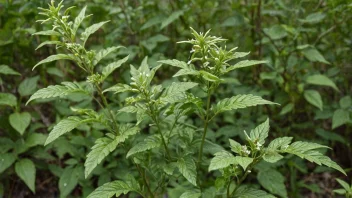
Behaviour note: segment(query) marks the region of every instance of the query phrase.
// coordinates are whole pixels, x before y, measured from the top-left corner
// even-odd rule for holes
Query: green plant
[[[352,197],[352,185],[350,185],[346,182],[340,179],[336,179],[336,181],[344,188],[336,189],[332,192],[339,194],[340,195],[345,195],[346,198],[348,198]]]
[[[228,111],[266,104],[277,104],[251,94],[241,94],[214,102],[216,91],[224,81],[224,76],[240,68],[266,63],[265,61],[243,60],[233,64],[234,60],[248,56],[247,52],[236,52],[236,48],[229,49],[220,46],[226,39],[209,35],[209,31],[203,34],[191,29],[194,39],[180,43],[192,43],[191,58],[187,63],[179,60],[164,60],[158,62],[181,68],[173,77],[182,77],[183,82],[173,79],[170,84],[154,85],[155,76],[161,65],[150,68],[146,57],[138,69],[131,65],[131,80],[107,88],[105,83],[109,75],[128,61],[128,56],[112,63],[104,64],[101,60],[122,47],[115,47],[99,50],[90,50],[85,47],[89,37],[107,22],[102,22],[89,26],[81,34],[79,28],[86,16],[84,7],[74,21],[69,20],[71,7],[62,12],[63,2],[57,5],[52,1],[48,9],[40,8],[41,14],[48,17],[38,22],[53,24],[53,29],[35,33],[35,35],[55,36],[60,39],[44,41],[39,47],[53,43],[60,53],[52,55],[38,63],[33,67],[59,60],[71,60],[86,74],[87,80],[83,82],[64,82],[60,85],[51,86],[39,90],[31,96],[27,103],[33,100],[69,96],[73,94],[86,95],[94,103],[88,108],[72,107],[71,109],[76,115],[63,119],[52,129],[45,143],[47,145],[74,129],[87,125],[104,132],[101,136],[85,138],[96,138],[95,143],[87,157],[84,164],[85,168],[84,174],[86,178],[90,177],[107,156],[114,155],[119,145],[125,153],[118,154],[118,162],[124,163],[130,171],[119,176],[117,180],[106,183],[92,192],[88,197],[109,197],[135,192],[144,197],[161,197],[173,188],[189,189],[180,197],[199,197],[210,192],[215,196],[226,197],[237,197],[263,195],[268,196],[266,192],[249,187],[242,184],[255,165],[261,161],[275,163],[284,157],[279,153],[290,153],[318,164],[331,167],[345,173],[339,166],[317,150],[326,147],[316,143],[298,142],[291,143],[292,137],[283,137],[272,140],[268,147],[263,147],[269,131],[269,119],[246,135],[248,145],[242,145],[232,140],[230,142],[232,151],[238,154],[237,157],[223,150],[221,146],[206,140],[207,134],[214,119],[221,113]],[[209,176],[206,169],[213,170],[221,169],[222,175],[216,181],[204,182]],[[117,117],[131,113],[136,114],[136,123],[123,123]],[[125,105],[117,105],[111,102],[119,98],[109,92],[125,96]],[[204,154],[205,149],[216,155],[209,163]],[[263,184],[261,185],[273,194],[279,193]],[[77,169],[71,168],[71,174],[81,169],[77,165]],[[200,118],[193,122],[190,118],[195,115]],[[199,134],[198,125],[202,123],[202,129]],[[221,187],[222,183],[226,185],[225,193]],[[67,191],[60,196],[67,196]],[[126,156],[129,160],[122,160]],[[196,161],[193,156],[198,156]]]

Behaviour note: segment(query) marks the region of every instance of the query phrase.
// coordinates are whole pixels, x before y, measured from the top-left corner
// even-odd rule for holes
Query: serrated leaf
[[[4,153],[0,154],[0,173],[1,173],[11,166],[14,163],[16,159],[16,155],[15,155],[11,153]]]
[[[107,137],[100,138],[96,140],[95,144],[92,148],[91,152],[87,155],[87,158],[84,165],[85,167],[85,177],[87,178],[88,176],[101,161],[110,153],[116,149],[117,145],[125,141],[129,136],[134,135],[139,132],[140,129],[137,127],[132,127],[132,125],[120,125],[119,130],[120,135],[115,135],[111,134]]]
[[[271,141],[268,146],[268,149],[276,150],[280,149],[285,148],[291,143],[293,138],[291,137],[279,137],[281,138],[277,138]]]
[[[95,56],[95,58],[93,62],[93,65],[95,65],[101,60],[111,53],[121,48],[121,46],[117,46],[119,47],[112,47],[105,49],[103,49],[97,52]]]
[[[59,182],[60,198],[64,198],[68,196],[74,189],[78,183],[79,169],[79,168],[68,167],[64,169],[60,176]]]
[[[161,139],[159,135],[151,135],[153,136],[148,136],[148,137],[144,139],[144,141],[137,144],[130,149],[127,154],[126,157],[127,158],[134,154],[142,152],[155,148],[159,147],[161,144]]]
[[[83,46],[84,46],[86,42],[90,35],[94,33],[98,30],[105,24],[110,21],[106,21],[102,22],[94,24],[87,28],[85,30],[81,35],[81,39],[83,42]]]
[[[229,139],[231,150],[232,151],[238,154],[240,154],[242,150],[242,148],[241,144],[231,139]]]
[[[201,197],[202,193],[201,195],[201,192],[197,191],[187,191],[183,193],[180,197],[181,198],[197,198]]]
[[[37,86],[37,83],[39,79],[39,76],[35,76],[37,77],[27,78],[21,82],[18,88],[18,92],[19,92],[21,96],[27,96],[33,94]]]
[[[46,31],[42,31],[34,33],[33,35],[37,35],[52,36],[60,36],[62,35],[58,32],[52,30],[48,30]]]
[[[0,105],[16,106],[17,104],[17,100],[16,96],[12,95],[14,94],[6,93],[0,93]]]
[[[104,185],[99,187],[96,189],[90,194],[89,194],[87,198],[109,198],[114,196],[118,197],[123,194],[127,194],[128,192],[133,191],[142,194],[140,188],[135,184],[131,182],[126,182],[118,180],[112,182],[104,184]]]
[[[306,80],[307,83],[310,84],[317,85],[328,86],[336,90],[336,91],[340,91],[339,90],[336,85],[331,79],[324,75],[318,74],[317,75],[313,75],[308,77]]]
[[[104,90],[103,93],[108,92],[115,92],[115,94],[118,93],[130,91],[132,91],[133,88],[131,86],[124,84],[119,83],[111,87]]]
[[[36,171],[34,163],[31,160],[27,159],[22,159],[15,163],[15,171],[17,175],[21,178],[30,189],[34,194],[35,192],[35,179]]]
[[[241,185],[235,192],[233,197],[236,198],[270,198],[275,198],[274,196],[269,194],[266,192],[262,190],[256,189],[246,185]]]
[[[280,151],[293,154],[299,157],[315,163],[319,165],[324,165],[332,168],[337,170],[346,175],[345,171],[336,163],[333,161],[328,157],[324,155],[315,149],[326,148],[328,147],[319,144],[307,142],[298,141],[293,143],[286,148],[286,149]]]
[[[21,74],[9,67],[10,66],[4,65],[0,65],[0,74],[11,75],[21,75]]]
[[[216,153],[215,152],[215,157],[211,159],[209,167],[209,171],[221,169],[225,168],[233,164],[236,164],[236,158],[230,153],[226,151],[221,151]]]
[[[350,114],[347,110],[341,109],[337,109],[334,113],[332,119],[332,129],[334,129],[344,124],[348,123],[349,119],[350,121],[350,115],[348,114]]]
[[[235,158],[236,164],[240,165],[243,169],[244,170],[246,170],[249,165],[253,162],[253,158],[248,157],[236,156]]]
[[[27,102],[26,105],[31,101],[37,99],[42,98],[40,99],[59,97],[63,97],[73,93],[79,93],[87,95],[90,95],[90,92],[86,89],[82,87],[79,83],[75,82],[62,82],[61,85],[51,85],[46,88],[41,89],[34,93]]]
[[[52,55],[41,61],[34,66],[32,70],[33,70],[38,66],[42,64],[52,62],[58,60],[70,60],[74,61],[75,60],[75,56],[71,54],[55,54],[57,55]]]
[[[307,90],[305,91],[304,92],[304,97],[309,103],[318,108],[321,110],[323,110],[323,104],[321,96],[318,91],[312,90]]]
[[[197,178],[196,165],[194,161],[191,156],[187,156],[183,158],[180,158],[177,162],[177,166],[180,172],[189,182],[195,186],[197,186]]]
[[[29,125],[31,120],[31,116],[29,112],[17,113],[17,112],[12,114],[9,117],[9,121],[11,126],[18,132],[19,132],[22,136],[25,131],[25,130]]]
[[[212,82],[217,82],[221,80],[216,76],[206,71],[202,70],[200,72],[199,70],[200,75],[206,80]]]
[[[86,18],[85,15],[86,10],[87,6],[85,6],[80,12],[76,18],[75,18],[72,29],[73,32],[71,32],[75,35],[80,25],[85,18]]]
[[[76,116],[71,116],[67,118],[62,120],[56,125],[55,125],[53,129],[46,140],[45,145],[47,145],[55,140],[64,134],[69,132],[71,131],[80,125],[86,123],[88,123],[96,121],[96,119],[94,118],[83,118]]]
[[[187,63],[182,61],[180,61],[176,59],[171,59],[173,60],[162,60],[157,62],[169,65],[183,69],[187,69],[188,67]]]
[[[37,50],[42,47],[46,45],[59,45],[63,43],[59,41],[52,41],[48,40],[50,41],[45,41],[43,42],[39,45],[38,46],[35,50]]]
[[[267,120],[263,123],[257,126],[255,129],[251,130],[250,135],[249,135],[252,142],[259,142],[262,146],[265,142],[265,140],[268,136],[269,128],[270,128],[269,124],[269,120],[267,117]]]
[[[186,98],[186,91],[198,85],[197,83],[189,82],[174,82],[165,90],[160,98],[161,101],[165,103],[174,103],[179,102]]]
[[[162,29],[167,26],[174,21],[184,14],[184,11],[183,10],[180,10],[173,12],[170,16],[163,21],[162,22],[160,28],[161,29]]]
[[[111,74],[114,70],[118,68],[124,63],[128,60],[129,56],[126,56],[126,57],[122,59],[115,62],[111,63],[105,67],[103,68],[102,73],[104,79]]]
[[[263,155],[263,159],[267,162],[271,163],[275,163],[282,159],[284,157],[277,152],[278,151],[272,150],[266,150],[265,154]]]
[[[259,171],[257,178],[260,184],[267,190],[271,193],[278,195],[281,197],[285,198],[288,197],[286,187],[284,181],[285,183],[285,177],[279,172],[273,169],[266,169],[268,170]]]
[[[254,106],[268,104],[276,104],[278,103],[271,102],[262,98],[258,96],[254,96],[251,94],[247,94],[249,95],[239,95],[224,99],[220,101],[215,105],[212,106],[212,111],[216,114],[226,111],[244,108]]]
[[[241,61],[232,66],[228,67],[226,70],[226,72],[229,72],[236,69],[246,67],[255,65],[262,64],[266,63],[266,61],[250,60],[245,60]]]

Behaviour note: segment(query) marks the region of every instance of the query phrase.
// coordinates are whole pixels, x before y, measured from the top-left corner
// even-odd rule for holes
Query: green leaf
[[[87,95],[90,95],[90,91],[82,87],[79,83],[75,82],[62,82],[61,85],[51,85],[46,88],[41,89],[34,93],[27,102],[26,105],[31,101],[37,99],[42,98],[40,99],[59,97],[63,97],[73,93],[79,93]]]
[[[177,166],[180,172],[189,182],[195,186],[197,186],[197,176],[196,165],[194,161],[191,156],[187,156],[183,158],[180,158],[177,162]]]
[[[277,162],[283,158],[284,157],[277,152],[278,151],[272,150],[268,149],[270,150],[266,150],[264,156],[263,154],[263,159],[267,162],[271,163],[275,163]]]
[[[224,99],[220,101],[215,105],[212,106],[212,111],[216,114],[226,111],[227,111],[244,108],[248,107],[253,106],[268,104],[277,104],[264,99],[258,96],[254,96],[251,94],[247,94],[249,95],[239,95]]]
[[[249,165],[253,162],[253,158],[248,157],[236,156],[235,158],[236,164],[240,165],[243,169],[244,170],[246,170]]]
[[[85,6],[80,12],[78,16],[75,18],[72,29],[73,31],[72,33],[75,35],[79,27],[83,20],[89,16],[86,17],[85,14],[87,6]]]
[[[42,145],[43,146],[45,142],[46,138],[47,140],[47,136],[46,134],[38,133],[30,133],[27,137],[25,142],[27,147],[33,147],[38,145]]]
[[[21,82],[18,88],[18,92],[19,92],[21,96],[26,96],[30,95],[34,93],[37,86],[37,83],[39,79],[39,76],[35,76],[37,77],[27,78]]]
[[[118,68],[124,63],[128,60],[129,56],[126,56],[126,57],[122,59],[115,62],[111,63],[105,67],[103,68],[102,73],[104,79],[111,74],[114,70]]]
[[[173,60],[162,60],[157,62],[169,65],[183,69],[187,69],[188,67],[187,63],[182,61],[180,61],[176,59],[171,59]]]
[[[14,113],[9,116],[9,121],[12,127],[22,135],[25,131],[25,130],[29,125],[31,120],[31,116],[30,113],[26,112],[22,112],[24,113]]]
[[[197,198],[201,197],[202,193],[201,195],[201,192],[197,191],[187,191],[183,193],[180,197],[181,198]]]
[[[129,136],[134,135],[139,132],[140,129],[137,127],[132,127],[132,125],[120,125],[119,130],[120,135],[108,134],[108,137],[105,137],[97,139],[94,146],[93,146],[91,151],[87,156],[87,158],[84,165],[85,167],[85,177],[87,178],[88,176],[99,163],[110,153],[115,150],[118,144],[124,142]]]
[[[285,105],[282,109],[279,114],[282,115],[284,115],[292,111],[294,107],[294,104],[292,103],[288,103],[290,104]]]
[[[16,96],[12,95],[14,94],[6,93],[0,93],[0,105],[16,106],[17,104],[17,100]]]
[[[328,147],[319,144],[307,142],[297,141],[288,146],[286,149],[280,151],[293,154],[299,157],[315,163],[319,165],[324,165],[332,168],[337,170],[346,175],[345,171],[336,163],[333,161],[328,157],[324,155],[315,149],[326,148]]]
[[[318,108],[322,111],[323,109],[323,104],[321,96],[318,91],[312,90],[305,90],[304,93],[304,97],[309,103]]]
[[[275,198],[275,197],[271,195],[264,191],[257,189],[251,187],[246,185],[241,185],[235,192],[235,193],[233,197],[236,198]]]
[[[272,140],[268,146],[268,149],[275,150],[285,149],[292,141],[293,138],[291,137],[279,137],[281,138],[277,138],[273,140]]]
[[[334,129],[344,124],[348,123],[350,119],[349,114],[350,114],[347,110],[341,109],[337,109],[334,113],[332,119],[332,129]]]
[[[103,49],[97,52],[95,56],[95,58],[93,62],[93,65],[95,65],[101,60],[107,56],[109,54],[121,48],[121,46],[117,46],[119,47],[112,47],[105,49]]]
[[[40,44],[35,50],[37,50],[42,47],[46,45],[59,45],[63,43],[59,41],[52,41],[48,40],[50,41],[45,41]]]
[[[259,142],[262,146],[265,142],[265,140],[268,136],[269,128],[270,128],[269,124],[269,120],[267,117],[267,120],[263,123],[257,126],[255,129],[251,130],[250,135],[251,141],[254,142]]]
[[[341,98],[339,102],[341,108],[343,109],[347,109],[351,107],[352,105],[352,100],[351,96],[346,96],[342,98]]]
[[[284,27],[281,25],[275,24],[277,25],[274,25],[269,28],[264,28],[264,31],[267,37],[268,35],[272,40],[276,40],[281,39],[287,36],[288,35]]]
[[[242,150],[242,148],[241,144],[231,139],[229,139],[231,150],[232,151],[238,154],[240,154]]]
[[[162,29],[167,26],[174,21],[184,14],[184,11],[180,10],[178,11],[176,11],[171,14],[168,18],[163,21],[162,22],[160,28],[161,29]]]
[[[30,189],[34,194],[35,192],[35,179],[36,171],[34,163],[31,160],[27,159],[22,159],[15,163],[15,171],[17,175],[21,178]]]
[[[34,66],[32,70],[33,70],[38,66],[42,64],[52,62],[58,60],[70,60],[74,61],[75,60],[75,56],[71,54],[65,55],[67,54],[55,54],[57,55],[52,55],[41,61]]]
[[[160,98],[161,101],[165,103],[174,103],[179,102],[185,99],[186,97],[186,91],[198,85],[197,83],[189,82],[174,82],[165,90]]]
[[[52,36],[60,36],[62,35],[58,32],[52,30],[48,30],[46,31],[42,31],[34,33],[33,35],[37,35]]]
[[[1,173],[11,166],[15,161],[16,159],[16,155],[15,155],[11,153],[2,153],[4,154],[0,154],[0,173]]]
[[[313,24],[321,22],[326,16],[326,14],[320,12],[316,12],[316,13],[309,14],[305,19],[299,19],[300,22],[304,23]]]
[[[199,70],[200,75],[206,80],[212,82],[217,82],[221,80],[216,76],[206,71],[202,70],[200,72]]]
[[[126,182],[118,180],[112,182],[104,184],[104,185],[99,187],[92,192],[87,198],[109,198],[114,196],[118,197],[123,194],[126,194],[131,191],[134,191],[138,193],[142,194],[139,186],[138,186],[134,183],[130,182]]]
[[[124,84],[119,83],[111,87],[104,90],[103,93],[108,92],[115,92],[115,94],[118,93],[126,92],[128,91],[132,91],[133,88],[131,86]]]
[[[98,30],[105,24],[110,21],[106,21],[102,22],[94,24],[87,28],[85,30],[81,35],[81,39],[83,42],[83,46],[84,46],[86,42],[90,35],[94,33]]]
[[[340,179],[336,178],[336,180],[346,191],[350,191],[350,190],[352,187],[350,187],[350,185],[346,182]]]
[[[244,60],[242,61],[241,61],[232,66],[228,67],[226,70],[226,72],[229,72],[236,69],[250,66],[261,64],[267,63],[266,61],[250,60]]]
[[[161,144],[161,139],[159,135],[151,135],[153,136],[148,136],[148,137],[144,139],[144,141],[137,144],[130,149],[127,154],[126,158],[130,157],[130,156],[135,154],[138,153],[142,152],[155,148],[159,147]]]
[[[257,178],[260,184],[267,190],[271,193],[278,195],[281,197],[285,198],[288,197],[286,187],[284,181],[285,183],[285,178],[281,173],[276,170],[272,169],[266,169],[268,170],[259,171]]]
[[[233,164],[237,164],[236,158],[230,153],[226,151],[221,151],[216,153],[215,152],[215,157],[211,159],[209,167],[209,171],[221,169],[225,168]]]
[[[323,56],[318,50],[312,47],[309,47],[302,50],[303,55],[310,61],[313,62],[321,62],[326,64],[330,64]]]
[[[60,198],[64,198],[66,197],[73,191],[76,186],[78,182],[79,169],[78,168],[68,167],[64,169],[64,170],[60,176],[59,182]]]
[[[200,75],[200,72],[194,69],[188,68],[186,69],[182,69],[180,70],[175,74],[172,76],[175,77],[186,75],[196,75],[196,76]]]
[[[340,91],[339,90],[336,85],[331,79],[324,75],[318,74],[317,75],[313,75],[308,77],[306,80],[307,83],[310,84],[317,85],[328,86],[336,90],[336,91]]]
[[[71,131],[75,128],[82,124],[97,121],[95,118],[84,118],[86,119],[76,116],[71,116],[67,118],[62,120],[56,125],[55,125],[53,129],[46,140],[45,145],[47,145],[62,135]]]
[[[6,65],[0,65],[0,74],[11,75],[21,75],[21,74],[17,72],[8,66]]]

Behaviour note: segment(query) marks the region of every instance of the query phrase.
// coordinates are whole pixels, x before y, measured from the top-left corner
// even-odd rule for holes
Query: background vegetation
[[[95,22],[111,21],[88,39],[87,44],[92,50],[121,45],[127,48],[119,50],[119,55],[108,56],[110,60],[120,59],[130,54],[128,64],[139,65],[146,55],[151,66],[156,66],[158,60],[170,59],[189,60],[190,46],[175,43],[191,38],[189,26],[202,33],[211,28],[211,34],[228,39],[227,44],[229,48],[238,46],[240,51],[251,51],[250,59],[267,60],[269,63],[233,72],[231,77],[225,79],[227,85],[219,88],[217,98],[229,97],[237,94],[248,93],[261,96],[281,104],[281,106],[263,106],[224,114],[216,119],[209,128],[208,139],[227,148],[227,138],[244,139],[242,129],[250,129],[270,116],[271,122],[271,130],[270,139],[283,136],[292,136],[297,140],[305,140],[329,145],[333,150],[327,150],[327,155],[343,167],[348,174],[347,178],[329,168],[319,168],[298,158],[286,157],[283,162],[270,167],[270,171],[274,171],[272,180],[276,180],[287,188],[287,192],[276,194],[281,197],[313,197],[334,196],[333,189],[340,188],[335,178],[351,183],[352,151],[352,98],[352,61],[351,50],[352,2],[348,0],[243,0],[239,1],[229,0],[214,1],[200,0],[179,0],[175,1],[159,0],[88,0],[67,0],[64,7],[77,6],[72,11],[73,17],[87,4],[87,13],[94,15],[82,23],[84,28]],[[92,105],[91,101],[79,95],[59,100],[39,100],[26,105],[30,95],[40,88],[66,81],[82,81],[86,80],[84,75],[68,61],[62,61],[46,64],[32,71],[33,66],[39,61],[56,52],[55,47],[47,46],[35,50],[47,37],[32,34],[38,31],[51,29],[51,27],[34,22],[40,19],[37,7],[47,7],[47,2],[40,0],[0,0],[0,175],[0,196],[9,197],[85,197],[97,186],[118,178],[129,168],[128,164],[120,164],[119,159],[122,151],[118,150],[94,171],[94,175],[88,179],[84,179],[84,162],[87,154],[97,138],[102,136],[97,127],[83,126],[46,147],[43,146],[49,132],[55,124],[72,113],[70,107],[88,107]],[[129,81],[129,67],[125,66],[121,68],[110,77],[104,87],[109,87],[117,81],[122,82]],[[156,75],[158,83],[171,83],[164,80],[170,78],[175,72],[174,68],[166,67]],[[172,197],[178,197],[184,189],[176,186],[167,190]],[[109,101],[118,103],[128,96],[109,95]],[[118,116],[119,121],[134,121],[134,116]],[[255,178],[248,178],[249,183],[257,184]],[[31,167],[29,171],[21,171],[22,166]],[[264,183],[266,178],[256,178]],[[55,36],[51,36],[49,40],[56,40]]]

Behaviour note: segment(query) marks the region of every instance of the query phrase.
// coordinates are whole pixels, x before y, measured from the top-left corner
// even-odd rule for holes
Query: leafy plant
[[[192,44],[192,48],[189,61],[163,60],[158,63],[170,65],[179,69],[173,77],[179,77],[160,84],[155,83],[158,79],[156,75],[161,65],[151,67],[146,56],[138,69],[131,65],[130,70],[131,79],[107,88],[107,80],[113,72],[129,60],[129,56],[107,64],[102,60],[118,51],[122,47],[112,47],[100,50],[88,49],[89,37],[101,28],[107,21],[94,24],[80,31],[80,26],[87,17],[85,6],[74,20],[70,21],[70,12],[73,7],[63,10],[63,2],[56,4],[52,1],[48,9],[40,8],[40,14],[46,17],[38,22],[51,24],[53,29],[38,32],[33,35],[53,36],[59,39],[46,41],[38,46],[55,45],[58,52],[37,63],[34,67],[59,60],[69,60],[86,74],[86,82],[66,82],[38,90],[30,98],[27,103],[37,99],[65,98],[79,94],[90,99],[93,104],[84,109],[79,106],[71,107],[71,111],[75,114],[61,120],[54,126],[45,143],[47,145],[59,140],[63,135],[86,126],[97,129],[103,133],[93,137],[88,133],[85,138],[96,141],[84,163],[84,177],[89,179],[97,169],[107,169],[102,162],[111,156],[119,159],[116,163],[125,165],[129,172],[118,175],[116,180],[102,185],[89,194],[88,198],[118,196],[132,192],[139,194],[144,197],[161,197],[167,193],[171,195],[170,188],[187,190],[182,195],[178,193],[172,196],[191,197],[209,196],[232,197],[270,197],[270,193],[242,184],[259,162],[275,163],[283,158],[282,153],[292,154],[309,161],[336,169],[345,174],[343,169],[319,150],[328,148],[319,144],[300,141],[291,143],[292,137],[280,137],[271,141],[267,147],[263,146],[269,134],[269,119],[246,135],[247,146],[230,139],[231,150],[238,155],[225,151],[218,143],[207,140],[207,135],[218,115],[230,111],[267,104],[272,105],[278,104],[251,94],[240,94],[220,100],[217,91],[226,81],[224,77],[242,68],[265,63],[267,61],[247,60],[233,61],[247,56],[249,52],[237,52],[235,47],[229,50],[221,44],[227,40],[209,35],[209,31],[205,33],[199,33],[191,29],[194,39],[178,43]],[[73,158],[60,178],[59,185],[62,197],[69,195],[81,178],[82,167]],[[271,193],[285,197],[282,174],[272,169],[267,173],[259,172],[257,177],[261,185]],[[321,109],[322,105],[315,90],[307,90],[304,95],[307,101]],[[161,30],[175,19],[181,16],[183,12],[178,12],[162,23]],[[308,78],[307,83],[314,84],[325,77],[319,75]],[[135,123],[121,121],[119,118],[135,114]],[[208,178],[215,178],[217,173],[207,173],[214,170],[221,170],[222,176],[214,180]],[[215,155],[209,163],[205,150]],[[335,84],[324,80],[326,85],[338,90]],[[124,96],[124,102],[117,100]],[[275,183],[267,183],[268,179]],[[129,160],[122,160],[125,156]]]
[[[347,197],[345,198],[350,198],[352,195],[352,186],[351,186],[346,182],[340,179],[336,179],[336,181],[344,188],[336,189],[335,188],[334,193],[336,193],[340,195],[344,195]]]

